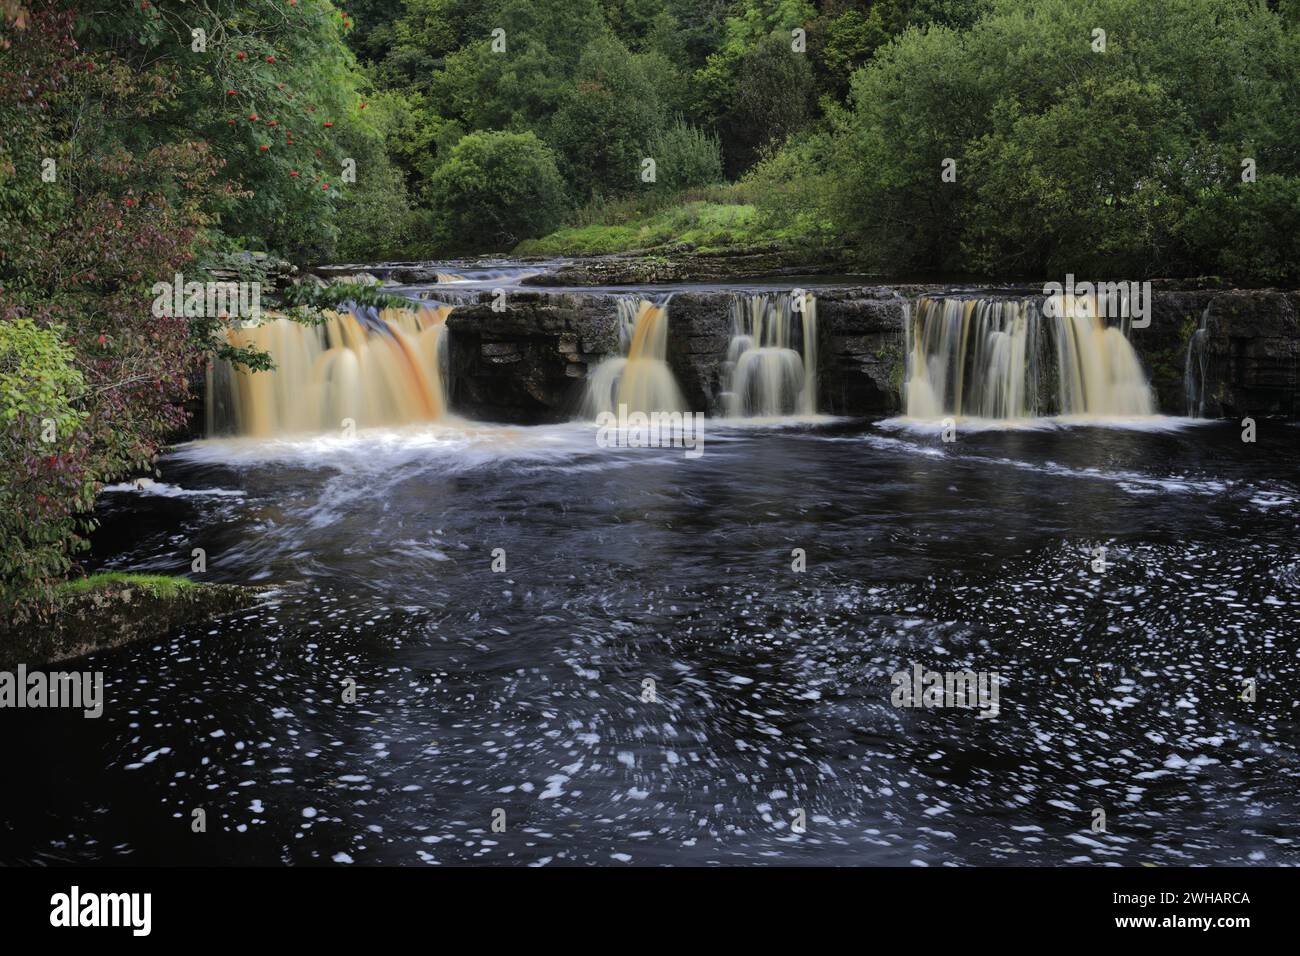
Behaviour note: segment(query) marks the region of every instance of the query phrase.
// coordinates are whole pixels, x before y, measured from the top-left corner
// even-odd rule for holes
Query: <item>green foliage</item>
[[[85,391],[85,381],[76,369],[74,352],[61,340],[61,328],[41,328],[32,319],[0,313],[0,609],[12,614],[21,599],[48,596],[52,583],[71,568],[71,556],[81,545],[76,533],[83,526],[78,516],[90,507],[95,484],[84,468],[84,456],[77,451],[87,415],[75,406]]]
[[[644,56],[630,53],[616,38],[601,35],[586,47],[577,68],[574,85],[564,98],[552,121],[550,138],[573,193],[583,198],[593,193],[615,194],[632,190],[639,185],[642,159],[647,156],[650,139],[664,123],[664,111]]]
[[[1265,174],[1254,184],[1217,185],[1201,192],[1183,220],[1177,224],[1179,237],[1197,253],[1197,259],[1225,274],[1267,283],[1281,284],[1294,283],[1300,276],[1300,176]]]
[[[320,310],[337,310],[347,302],[360,306],[373,306],[379,309],[390,308],[410,308],[412,303],[407,298],[382,291],[379,287],[349,282],[338,281],[325,286],[319,286],[304,282],[290,285],[281,292],[281,299],[286,308],[286,317],[305,323],[318,321]]]
[[[400,121],[392,110],[392,100],[386,98],[368,115],[378,136],[354,127],[346,128],[339,136],[341,150],[356,163],[356,182],[340,189],[336,212],[337,238],[333,252],[335,257],[347,261],[357,261],[400,257],[412,242],[415,224],[406,182],[398,166],[390,160],[384,145]]]
[[[791,134],[804,127],[814,118],[814,81],[807,55],[792,52],[788,36],[773,35],[763,39],[740,59],[727,113],[719,121],[727,159],[728,172],[734,176],[750,168],[769,144],[782,142]]]
[[[526,238],[546,234],[558,224],[566,208],[566,192],[551,149],[531,132],[519,134],[498,131],[471,133],[460,140],[430,182],[430,197],[439,214],[438,239],[447,247],[469,251],[509,247]]]
[[[837,242],[832,205],[839,174],[835,139],[828,130],[811,129],[794,136],[779,149],[771,152],[749,173],[744,182],[757,203],[760,221],[765,229],[775,234],[789,237],[810,246],[833,245]]]
[[[656,159],[656,187],[662,190],[677,192],[692,187],[699,187],[721,182],[723,177],[721,145],[717,136],[678,119],[655,133],[648,143],[647,155]]]
[[[604,205],[597,221],[562,229],[542,238],[521,243],[514,251],[527,255],[593,255],[635,251],[650,252],[692,247],[703,251],[771,244],[785,237],[762,227],[755,206],[744,201],[734,190],[693,190],[674,195],[661,206],[645,211],[633,209],[621,210]]]
[[[964,31],[938,26],[910,30],[882,50],[852,81],[852,115],[837,143],[840,174],[830,204],[838,231],[858,244],[868,259],[895,269],[975,270],[1001,274],[1115,273],[1136,275],[1224,270],[1245,279],[1275,281],[1300,276],[1292,230],[1300,162],[1293,147],[1300,125],[1293,84],[1300,62],[1297,32],[1262,5],[1240,0],[1185,0],[1156,6],[1137,0],[996,0],[992,12]],[[1241,182],[1242,158],[1255,158],[1261,181]],[[1105,52],[1094,51],[1092,29],[1110,24]],[[942,182],[939,174],[946,159],[956,160],[956,182]]]
[[[160,598],[173,598],[185,591],[198,587],[196,583],[186,578],[177,576],[144,574],[124,572],[101,572],[84,577],[72,579],[61,583],[57,589],[59,596],[68,597],[86,594],[111,585],[126,585]]]

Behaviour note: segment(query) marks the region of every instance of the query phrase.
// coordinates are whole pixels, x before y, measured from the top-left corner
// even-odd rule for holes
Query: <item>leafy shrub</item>
[[[523,239],[543,235],[557,226],[567,207],[565,188],[552,151],[531,132],[521,134],[495,131],[471,133],[460,140],[430,182],[430,199],[438,218],[438,238],[447,249],[468,251],[511,247]]]
[[[60,338],[61,329],[42,327],[10,308],[0,310],[0,612],[9,617],[32,599],[49,594],[53,583],[71,567],[71,554],[80,547],[78,515],[90,510],[95,486],[85,467],[84,436],[85,413],[74,407],[85,391],[85,382],[74,366],[74,352]]]
[[[728,109],[719,122],[726,158],[727,172],[737,176],[751,167],[769,144],[780,142],[809,123],[814,115],[814,77],[806,55],[792,52],[788,34],[768,36],[741,57]]]
[[[718,137],[678,119],[651,137],[646,153],[656,161],[656,187],[663,191],[677,191],[691,187],[712,185],[723,180],[721,145]]]
[[[775,235],[807,242],[830,244],[835,240],[833,201],[838,172],[836,165],[835,142],[830,133],[824,130],[809,130],[794,135],[778,149],[768,154],[745,178],[741,186],[758,207],[758,221],[764,229]]]
[[[1159,6],[1140,0],[994,0],[991,11],[963,31],[939,26],[910,30],[880,50],[852,81],[852,113],[837,144],[834,214],[836,231],[857,244],[867,258],[898,272],[911,269],[1031,275],[1095,272],[1141,276],[1227,270],[1240,280],[1277,281],[1300,279],[1300,262],[1292,236],[1300,162],[1294,147],[1300,127],[1291,80],[1300,69],[1300,34],[1266,6],[1242,0],[1187,0]],[[1091,49],[1092,28],[1099,22],[1115,23],[1104,54]],[[1244,157],[1256,160],[1260,182],[1241,182]],[[955,182],[941,180],[944,160],[955,160]]]

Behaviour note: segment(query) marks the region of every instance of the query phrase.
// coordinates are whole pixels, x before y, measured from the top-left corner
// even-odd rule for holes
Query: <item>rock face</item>
[[[1131,331],[1130,339],[1147,369],[1162,413],[1188,414],[1188,372],[1205,417],[1300,414],[1297,385],[1300,344],[1300,293],[1269,290],[1197,289],[1159,282],[1154,292],[1151,326]],[[452,409],[469,417],[523,424],[567,420],[577,413],[589,369],[603,357],[619,354],[615,293],[551,293],[527,291],[512,293],[504,311],[493,311],[489,297],[456,309],[449,318]],[[973,294],[950,286],[899,285],[818,290],[819,410],[836,415],[888,415],[900,411],[905,373],[904,328],[906,306],[922,294]],[[733,291],[717,290],[676,292],[669,304],[668,360],[691,410],[720,415]],[[1033,296],[1034,288],[978,290],[983,295]],[[1187,361],[1189,340],[1204,325],[1191,366]]]
[[[451,409],[472,418],[522,424],[549,423],[571,419],[579,408],[589,367],[605,356],[619,354],[615,298],[609,295],[580,295],[516,292],[507,297],[504,310],[495,311],[491,294],[484,294],[477,302],[456,307],[448,319]]]
[[[458,306],[449,318],[451,407],[469,417],[523,424],[568,420],[578,411],[589,370],[603,358],[619,354],[615,295],[607,293],[559,293],[523,292],[510,295],[503,311],[494,311],[487,295],[472,305]],[[896,288],[829,289],[818,294],[819,407],[834,414],[885,414],[897,411],[903,374],[902,336],[904,296]],[[725,364],[730,340],[732,291],[687,292],[673,294],[668,307],[668,362],[685,397],[688,410],[721,415]]]
[[[875,287],[818,293],[817,303],[819,366],[819,410],[830,414],[845,415],[893,414],[900,410],[904,372],[904,310],[907,299],[901,290]]]
[[[1155,290],[1150,328],[1133,331],[1129,338],[1145,363],[1163,413],[1181,415],[1198,412],[1208,418],[1271,415],[1300,416],[1300,400],[1297,395],[1297,374],[1300,363],[1300,293],[1271,290]],[[1189,364],[1189,342],[1193,347]]]
[[[616,299],[638,290],[551,291],[515,288],[501,304],[491,293],[467,291],[448,319],[450,410],[469,418],[520,424],[550,423],[571,419],[578,413],[589,373],[601,359],[620,354]],[[1211,418],[1256,415],[1300,416],[1297,380],[1300,363],[1300,291],[1213,289],[1206,283],[1155,281],[1150,327],[1132,330],[1129,338],[1147,370],[1161,413],[1185,416],[1190,410]],[[820,411],[838,415],[891,415],[901,411],[905,365],[904,330],[907,308],[921,295],[977,295],[1014,298],[1041,297],[1041,286],[892,285],[817,289]],[[727,289],[677,291],[668,303],[668,361],[691,411],[721,415],[725,366],[731,330],[731,304],[740,282]],[[579,264],[587,279],[608,266],[608,279],[619,270],[604,258]],[[771,282],[747,292],[776,293]]]
[[[668,305],[668,363],[682,390],[688,411],[704,411],[708,415],[722,414],[723,368],[730,340],[730,294],[718,292],[690,292],[675,294]]]

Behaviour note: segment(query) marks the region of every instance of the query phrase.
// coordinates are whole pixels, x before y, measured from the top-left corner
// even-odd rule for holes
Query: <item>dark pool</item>
[[[592,425],[527,428],[463,425],[286,442],[194,444],[167,456],[157,485],[105,495],[96,567],[188,572],[194,547],[207,551],[207,580],[275,585],[260,606],[206,627],[92,657],[77,666],[105,672],[107,707],[98,721],[65,711],[6,711],[0,755],[10,777],[0,804],[0,862],[514,864],[1280,864],[1300,862],[1300,428],[1261,420],[1256,444],[1242,443],[1237,425],[1167,421],[1130,428],[1063,427],[965,432],[955,444],[899,423],[825,420],[774,427],[709,427],[702,458],[667,449],[600,449]],[[1000,674],[1000,714],[983,720],[967,709],[900,710],[891,705],[891,674],[913,666]],[[190,832],[193,809],[206,810],[207,833]],[[1108,833],[1092,832],[1093,808],[1105,809]],[[1245,677],[1257,679],[1256,701],[1240,700]],[[794,548],[806,552],[806,571],[792,570]],[[1093,571],[1097,547],[1107,548],[1105,572]],[[505,572],[493,572],[493,549],[504,549]]]

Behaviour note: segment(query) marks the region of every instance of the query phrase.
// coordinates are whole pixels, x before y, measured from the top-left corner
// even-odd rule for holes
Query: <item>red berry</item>
[[[246,54],[242,51],[236,53],[236,59],[242,61],[246,59]]]
[[[237,91],[233,89],[231,89],[227,91],[227,95],[237,95]]]
[[[269,150],[269,146],[267,145],[260,145],[259,150],[264,152],[265,151]]]
[[[329,185],[330,184],[326,183],[321,185],[323,190],[327,190],[329,189]]]
[[[296,170],[291,170],[290,172],[290,176],[293,177],[298,177],[300,173]]]
[[[276,61],[275,57],[268,55],[266,58],[266,62],[273,65]]]

